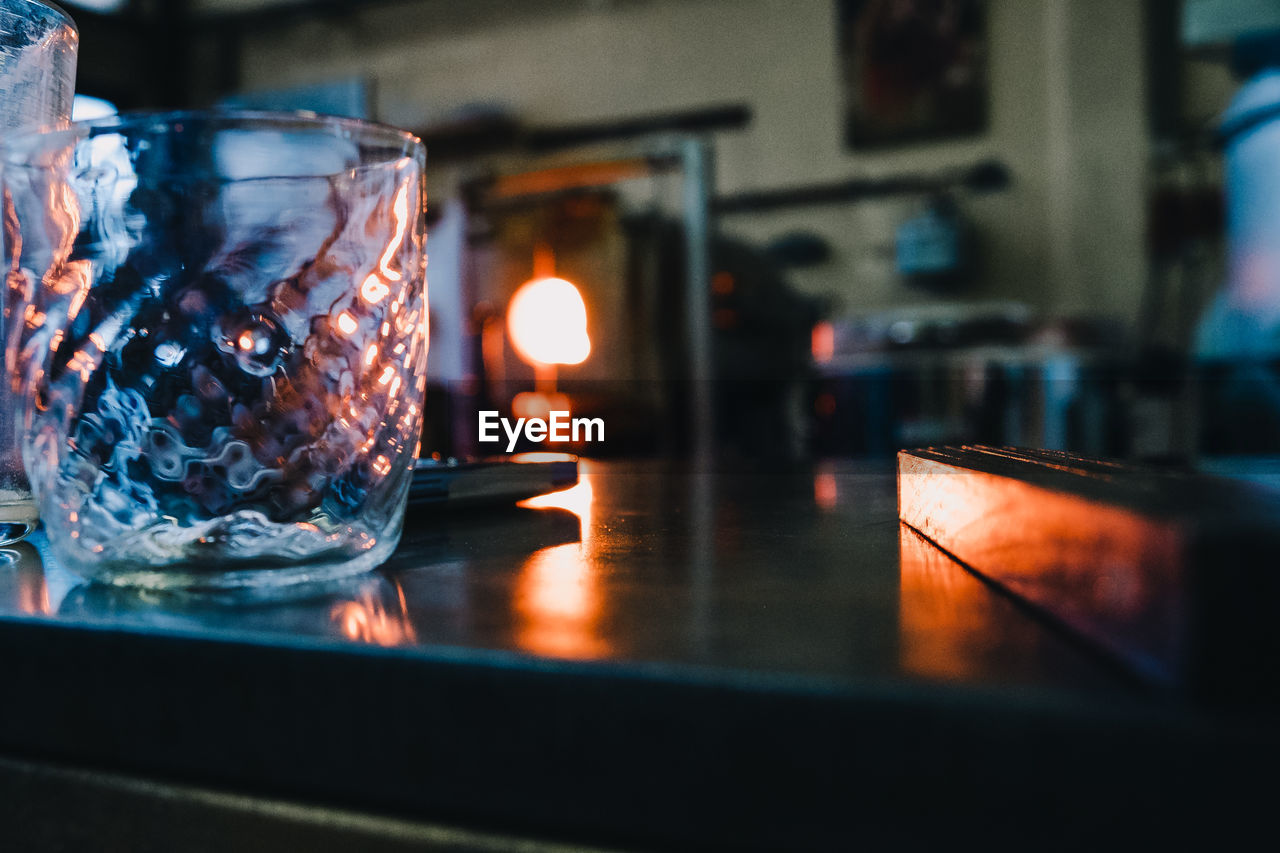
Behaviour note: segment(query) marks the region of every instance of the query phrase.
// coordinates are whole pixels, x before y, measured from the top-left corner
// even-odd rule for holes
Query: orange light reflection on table
[[[905,524],[899,524],[900,557],[899,642],[902,668],[913,675],[946,680],[962,680],[981,671],[986,645],[1000,635],[988,604],[992,593],[945,554]]]
[[[834,472],[827,470],[820,470],[814,474],[813,486],[815,503],[821,510],[832,510],[839,504],[839,490],[837,480]]]
[[[396,597],[395,605],[390,606],[370,589],[363,590],[357,599],[336,603],[330,613],[331,619],[341,633],[350,640],[388,647],[402,645],[413,642],[417,637],[407,615],[407,605],[403,589],[397,581],[393,581]]]
[[[609,652],[609,644],[599,635],[598,626],[602,601],[592,560],[593,548],[591,525],[594,495],[589,474],[584,473],[579,483],[572,488],[522,501],[519,506],[533,509],[558,508],[574,513],[580,521],[580,541],[541,549],[530,556],[522,568],[516,591],[516,609],[523,619],[515,640],[523,649],[534,654],[562,658],[585,659],[601,657]]]

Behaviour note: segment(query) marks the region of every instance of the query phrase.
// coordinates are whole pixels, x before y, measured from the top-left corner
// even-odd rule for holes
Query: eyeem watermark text
[[[506,453],[514,452],[521,435],[531,442],[598,442],[604,440],[604,423],[602,418],[571,418],[569,411],[554,411],[549,412],[549,421],[538,417],[518,418],[513,423],[509,418],[500,417],[498,411],[479,411],[478,441],[482,443],[502,442],[499,427],[507,440]]]

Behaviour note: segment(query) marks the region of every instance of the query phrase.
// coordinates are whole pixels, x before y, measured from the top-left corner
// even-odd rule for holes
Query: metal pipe
[[[710,318],[711,242],[710,206],[713,195],[714,165],[711,147],[704,139],[693,137],[681,141],[680,150],[683,167],[682,197],[685,229],[686,253],[685,311],[687,341],[691,444],[696,464],[708,462],[713,455],[715,420],[713,385],[714,357]]]

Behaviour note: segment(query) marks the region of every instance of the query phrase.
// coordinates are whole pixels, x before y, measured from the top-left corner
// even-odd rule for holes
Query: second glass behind
[[[156,587],[239,588],[327,578],[374,567],[387,558],[399,539],[421,425],[426,363],[424,152],[419,140],[401,131],[351,120],[268,113],[181,113],[115,116],[50,132],[12,136],[1,145],[8,300],[20,308],[5,358],[17,371],[22,397],[16,428],[25,436],[25,464],[54,555],[74,571],[100,581]]]

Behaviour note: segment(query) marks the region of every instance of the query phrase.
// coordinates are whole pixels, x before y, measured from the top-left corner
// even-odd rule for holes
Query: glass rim
[[[67,26],[79,36],[78,26],[68,12],[59,5],[49,0],[18,0],[32,6],[42,7],[54,13],[62,19]]]
[[[12,154],[27,149],[37,138],[55,138],[62,135],[72,138],[94,135],[98,132],[148,128],[165,132],[180,132],[183,122],[211,122],[225,125],[227,129],[266,130],[312,129],[337,131],[344,138],[379,140],[399,149],[405,155],[425,162],[426,147],[417,135],[395,126],[359,118],[323,114],[305,110],[291,111],[232,109],[197,109],[193,110],[138,110],[59,124],[25,128],[0,136],[0,160],[13,165],[22,165],[22,161],[13,161]]]

